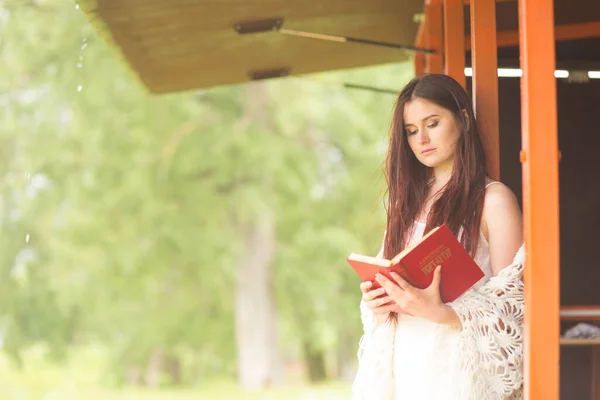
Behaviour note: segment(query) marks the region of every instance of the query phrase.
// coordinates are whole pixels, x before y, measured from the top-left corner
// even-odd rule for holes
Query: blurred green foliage
[[[351,251],[377,253],[384,227],[381,196],[384,189],[382,173],[394,95],[347,89],[330,82],[354,82],[398,90],[412,75],[412,66],[407,63],[172,94],[151,97],[133,78],[72,3],[62,0],[26,1],[0,0],[0,247],[0,341],[3,352],[19,365],[22,351],[43,342],[52,360],[67,360],[71,348],[101,345],[108,353],[107,382],[122,383],[132,371],[143,372],[158,349],[177,365],[177,383],[195,383],[214,378],[236,376],[235,277],[244,238],[238,228],[243,221],[257,221],[267,210],[275,220],[275,255],[271,266],[281,359],[288,365],[306,363],[306,349],[318,354],[328,373],[339,376],[353,363],[360,331],[358,280],[343,258]],[[252,107],[257,93],[262,97],[260,110]]]

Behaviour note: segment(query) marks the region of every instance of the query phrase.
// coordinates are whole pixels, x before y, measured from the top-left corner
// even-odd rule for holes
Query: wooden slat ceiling
[[[557,67],[561,69],[600,69],[600,0],[554,0],[554,18],[556,42],[555,50]],[[496,9],[499,46],[498,54],[500,66],[509,67],[519,67],[518,29],[518,1],[514,0],[497,1]],[[470,35],[470,20],[465,17],[465,37]],[[510,40],[506,41],[501,45],[501,40],[507,38],[506,33],[510,33]],[[465,5],[465,15],[469,15],[470,10],[468,5]],[[467,65],[469,65],[470,52],[467,52]]]
[[[283,28],[331,35],[344,36],[409,45],[413,45],[418,25],[414,16],[422,12],[424,0],[87,0],[84,10],[97,28],[104,29],[129,65],[151,92],[163,93],[247,82],[252,72],[288,67],[293,75],[403,61],[412,55],[410,51],[352,43],[341,43],[287,35],[274,31],[244,35],[238,35],[233,26],[241,21],[275,18],[283,18]]]
[[[600,21],[600,1],[596,0],[554,0],[554,21],[555,25],[561,25]],[[518,0],[497,0],[496,8],[497,20],[497,28],[498,32],[518,30]],[[466,18],[465,33],[468,37],[470,33],[470,21]],[[468,16],[470,11],[469,6],[465,4],[465,15]]]

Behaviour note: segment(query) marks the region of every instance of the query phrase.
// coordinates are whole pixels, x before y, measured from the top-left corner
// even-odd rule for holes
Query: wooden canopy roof
[[[151,92],[161,93],[247,82],[253,74],[286,73],[294,75],[402,61],[411,55],[411,51],[354,43],[345,43],[288,35],[273,30],[264,32],[240,35],[235,29],[236,25],[244,22],[278,18],[285,29],[328,35],[347,36],[376,41],[410,45],[414,43],[419,23],[415,16],[422,12],[424,0],[203,0],[84,0],[79,6],[105,38],[114,45],[129,66]]]
[[[424,12],[426,0],[152,0],[79,0],[81,8],[99,32],[115,49],[134,73],[152,93],[163,93],[247,82],[257,76],[274,77],[289,74],[295,75],[403,61],[412,55],[411,51],[388,47],[318,39],[284,34],[282,30],[289,30],[407,45],[418,43],[419,15]],[[570,44],[573,40],[600,37],[600,1],[576,0],[554,0],[558,63],[568,58],[572,61],[600,60],[598,40]],[[514,0],[496,0],[499,57],[518,60],[518,2]],[[266,21],[278,21],[275,29],[241,35],[235,28],[249,22]],[[468,16],[465,20],[465,42],[468,51],[470,26]],[[465,16],[469,15],[470,0],[465,0]],[[564,41],[569,41],[568,50],[562,51]],[[579,45],[582,51],[572,52]],[[443,0],[428,0],[433,4]]]

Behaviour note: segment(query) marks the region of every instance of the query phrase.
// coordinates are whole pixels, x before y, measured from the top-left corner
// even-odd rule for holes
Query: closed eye
[[[439,121],[435,121],[435,122],[430,123],[432,124],[427,125],[427,128],[432,129],[430,128],[434,128],[439,125]]]
[[[406,132],[408,136],[409,136],[413,135],[417,133],[417,130],[407,130]]]

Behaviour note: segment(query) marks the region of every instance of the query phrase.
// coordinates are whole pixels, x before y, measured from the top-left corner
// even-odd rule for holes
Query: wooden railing
[[[592,353],[592,369],[591,373],[592,391],[592,400],[600,400],[600,338],[589,339],[569,338],[561,338],[560,341],[561,346],[590,346]],[[600,306],[562,306],[560,312],[560,319],[563,321],[600,321]]]
[[[561,320],[573,320],[600,321],[600,306],[562,306],[560,312]]]

